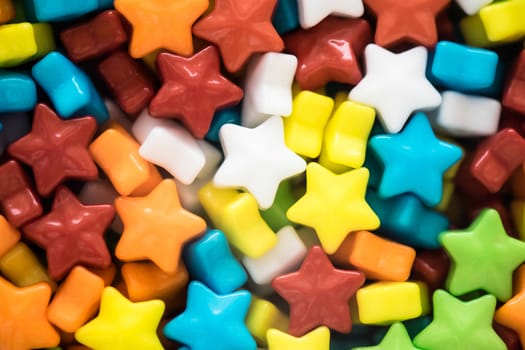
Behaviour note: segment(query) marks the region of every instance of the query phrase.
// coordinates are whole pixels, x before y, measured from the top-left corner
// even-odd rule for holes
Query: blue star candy
[[[256,350],[256,342],[249,332],[244,322],[251,300],[251,294],[243,290],[229,294],[221,295],[216,294],[201,283],[193,281],[189,284],[188,291],[187,306],[184,312],[169,322],[164,329],[164,333],[167,338],[183,343],[193,350]]]
[[[407,193],[416,194],[427,206],[436,206],[442,199],[443,174],[462,157],[462,151],[460,147],[440,140],[435,136],[425,113],[416,113],[402,131],[398,134],[388,134],[373,136],[369,142],[370,147],[377,157],[384,165],[384,172],[378,190],[380,197],[387,198],[397,195]]]

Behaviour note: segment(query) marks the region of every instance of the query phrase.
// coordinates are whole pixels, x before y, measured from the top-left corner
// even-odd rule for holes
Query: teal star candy
[[[395,322],[397,323],[392,324],[388,331],[385,335],[380,343],[375,346],[371,346],[354,348],[351,350],[420,350],[414,346],[404,325],[399,322]]]
[[[169,322],[163,330],[167,338],[183,343],[193,350],[255,350],[257,346],[255,341],[249,332],[244,322],[251,300],[251,294],[243,290],[228,294],[218,295],[199,282],[193,282],[189,283],[187,306],[184,312]]]
[[[425,113],[417,113],[411,119],[401,133],[378,135],[371,138],[369,145],[371,149],[384,166],[384,171],[379,186],[378,192],[381,198],[389,198],[400,194],[409,193],[416,194],[427,206],[436,206],[441,200],[442,196],[443,176],[444,172],[457,162],[462,156],[463,152],[459,147],[439,140],[434,134]]]
[[[507,235],[497,211],[493,209],[484,209],[467,229],[455,231],[445,231],[438,238],[452,260],[452,265],[446,283],[447,289],[454,295],[460,295],[480,289],[492,294],[502,301],[508,300],[512,295],[512,275],[514,270],[525,261],[525,242],[513,238]]]
[[[426,350],[504,350],[507,348],[505,344],[499,337],[492,327],[492,322],[496,304],[496,298],[492,295],[485,295],[473,300],[465,302],[458,299],[443,290],[436,290],[433,295],[434,320],[414,338],[414,344],[419,347]]]

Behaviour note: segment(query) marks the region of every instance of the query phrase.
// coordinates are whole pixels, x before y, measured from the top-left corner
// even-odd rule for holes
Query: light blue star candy
[[[441,141],[434,134],[425,113],[416,113],[402,131],[398,134],[385,134],[372,137],[369,143],[370,147],[379,160],[384,164],[384,172],[378,190],[380,197],[387,198],[397,195],[407,193],[416,194],[427,206],[436,206],[441,200],[442,194],[443,176],[444,172],[457,162],[462,156],[462,149],[454,145]]]
[[[254,339],[249,332],[244,322],[251,300],[251,294],[243,290],[223,295],[217,295],[200,282],[193,281],[189,285],[188,289],[187,306],[184,312],[169,322],[164,329],[164,333],[167,338],[183,343],[192,350],[255,350],[257,347]]]

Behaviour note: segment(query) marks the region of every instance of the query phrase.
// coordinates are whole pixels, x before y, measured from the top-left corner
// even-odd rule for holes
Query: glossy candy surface
[[[157,59],[157,63],[163,83],[162,87],[151,102],[149,109],[152,116],[162,118],[175,118],[181,121],[192,133],[196,138],[203,138],[209,129],[213,115],[216,109],[232,106],[239,102],[243,95],[242,90],[222,75],[219,70],[219,58],[215,47],[209,46],[191,57],[186,58],[162,52]],[[196,99],[200,102],[193,104],[184,103],[189,99]]]
[[[362,74],[358,59],[365,47],[371,40],[369,23],[360,19],[342,19],[334,17],[328,17],[311,29],[293,32],[285,36],[284,40],[288,51],[298,57],[298,68],[295,78],[302,89],[314,90],[320,88],[329,81],[334,81],[351,84],[356,84],[362,78]]]
[[[193,26],[193,34],[214,44],[219,48],[226,69],[231,72],[235,72],[242,68],[246,61],[255,53],[272,51],[279,52],[284,48],[282,40],[271,23],[271,19],[277,0],[246,0],[241,4],[234,0],[215,0],[213,9]]]
[[[88,22],[70,27],[60,33],[60,39],[66,50],[68,55],[73,61],[77,62],[100,57],[116,49],[126,43],[128,39],[128,35],[124,27],[119,13],[115,11],[109,10],[101,13]]]
[[[21,161],[31,166],[35,174],[36,186],[39,193],[44,196],[49,196],[57,186],[66,179],[95,180],[98,176],[98,171],[87,150],[88,144],[96,131],[96,121],[91,117],[77,118],[69,120],[61,120],[52,109],[43,104],[39,104],[36,108],[31,132],[10,145],[8,149],[9,154]]]
[[[192,25],[208,6],[208,0],[185,0],[174,2],[167,0],[155,0],[145,3],[140,0],[116,0],[114,3],[115,9],[119,11],[131,24],[133,28],[129,50],[131,56],[135,58],[141,58],[149,54],[158,49],[164,48],[185,56],[189,56],[193,54],[193,44],[191,34]]]
[[[103,237],[105,230],[113,219],[115,211],[111,205],[83,206],[74,195],[65,187],[59,187],[55,195],[51,212],[44,216],[24,226],[23,231],[26,236],[46,250],[49,273],[53,279],[59,280],[75,265],[82,264],[99,268],[108,268],[111,263],[111,258]]]
[[[525,344],[524,312],[525,263],[525,158],[524,80],[525,0],[242,0],[85,0],[0,0],[0,350],[145,350],[301,350],[520,350]]]

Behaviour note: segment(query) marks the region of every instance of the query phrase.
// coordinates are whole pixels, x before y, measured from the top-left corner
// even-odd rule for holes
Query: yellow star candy
[[[330,332],[328,328],[324,326],[321,326],[308,333],[301,337],[294,337],[276,329],[269,329],[267,333],[268,350],[295,350],[299,349],[304,350],[329,350],[330,340]]]
[[[162,350],[163,348],[157,335],[156,330],[161,319],[165,308],[164,302],[160,300],[152,300],[134,303],[130,301],[121,294],[114,287],[106,287],[103,292],[101,299],[100,311],[97,317],[77,330],[75,334],[76,340],[94,350]]]
[[[380,224],[379,218],[364,199],[369,175],[368,169],[362,168],[348,171],[337,175],[315,162],[310,162],[307,167],[306,174],[306,194],[287,210],[287,218],[294,222],[314,228],[324,249],[327,254],[333,254],[348,234],[353,231],[366,230],[372,230],[378,228]]]

